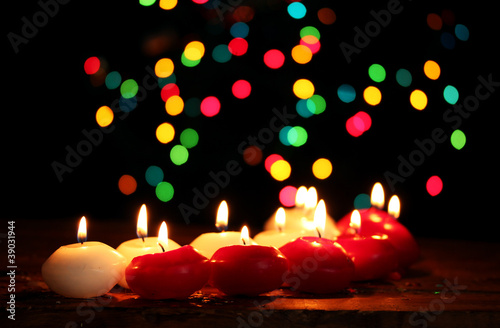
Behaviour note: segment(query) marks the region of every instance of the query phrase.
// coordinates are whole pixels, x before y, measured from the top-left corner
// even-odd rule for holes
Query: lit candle
[[[256,243],[260,245],[270,246],[274,246],[278,248],[291,241],[303,235],[300,231],[284,231],[284,227],[286,220],[286,213],[283,207],[280,207],[277,211],[275,217],[275,224],[276,230],[263,231],[258,234],[253,238]]]
[[[207,258],[202,255],[191,246],[188,245],[168,251],[171,242],[168,238],[168,233],[166,223],[162,222],[157,240],[158,246],[163,250],[159,253],[149,254],[134,257],[125,270],[125,278],[132,291],[144,298],[149,299],[184,299],[203,287],[208,281],[210,274],[210,264]]]
[[[324,225],[326,221],[326,211],[323,206],[318,206],[314,215],[318,237],[301,237],[282,246],[280,250],[286,257],[289,263],[289,267],[287,273],[283,277],[285,283],[295,290],[312,293],[331,293],[338,292],[347,287],[352,280],[354,275],[354,264],[340,244],[329,239],[323,238],[324,229]]]
[[[77,238],[78,243],[62,246],[55,251],[42,265],[42,277],[51,290],[65,297],[80,298],[96,297],[107,293],[122,277],[126,263],[126,259],[113,248],[103,243],[94,241],[86,242],[86,220],[83,216],[80,221]]]
[[[216,226],[219,232],[204,233],[191,242],[190,245],[200,252],[203,255],[210,259],[215,252],[221,247],[240,244],[241,238],[240,232],[232,231],[226,231],[228,226],[228,206],[226,201],[222,201],[218,209],[216,219]],[[252,239],[249,243],[254,243]]]
[[[210,284],[218,289],[222,292],[228,295],[235,295],[256,296],[263,293],[269,292],[280,287],[283,282],[283,276],[286,272],[288,268],[288,262],[284,255],[276,248],[271,246],[251,245],[248,229],[245,225],[241,232],[240,238],[241,244],[222,247],[215,252],[211,259],[211,271]]]
[[[398,259],[399,271],[404,272],[407,268],[418,260],[419,256],[419,248],[414,238],[407,228],[397,221],[400,214],[400,202],[398,196],[392,196],[389,202],[389,207],[388,212],[381,209],[384,207],[384,193],[381,183],[376,183],[372,190],[371,199],[372,207],[364,210],[360,210],[361,223],[363,235],[374,235],[379,234],[388,236],[388,240],[395,248]],[[347,215],[337,222],[337,226],[342,233],[349,233],[350,215]]]
[[[353,233],[340,236],[335,239],[346,251],[348,256],[352,259],[355,268],[353,281],[362,281],[388,278],[392,272],[396,271],[398,263],[397,258],[396,251],[388,239],[387,235],[363,235],[360,231],[362,230],[360,214],[358,210],[354,210],[351,215],[350,224]]]
[[[158,237],[148,237],[148,221],[146,205],[143,204],[140,209],[137,221],[137,234],[138,238],[126,241],[119,245],[116,250],[127,259],[127,266],[135,256],[157,253],[162,251],[158,243]],[[168,249],[164,250],[171,250],[179,248],[179,244],[172,240],[168,240]],[[124,276],[119,282],[120,286],[127,288],[129,288]]]
[[[303,186],[298,188],[295,199],[295,207],[285,209],[286,217],[286,223],[283,228],[283,231],[288,232],[300,232],[302,236],[316,236],[316,227],[314,223],[314,215],[316,207],[318,204],[318,197],[316,188],[312,187],[308,189]],[[333,238],[340,234],[335,225],[333,218],[327,213],[326,220],[324,237]],[[275,230],[274,217],[270,217],[266,222],[264,226],[265,231]]]

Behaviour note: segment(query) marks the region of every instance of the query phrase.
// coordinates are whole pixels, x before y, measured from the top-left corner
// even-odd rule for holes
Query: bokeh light
[[[326,100],[320,95],[315,94],[306,100],[306,104],[308,111],[309,111],[313,114],[319,115],[320,114],[324,112],[326,108]]]
[[[169,10],[174,9],[178,2],[178,0],[160,0],[159,3],[159,7],[165,10]]]
[[[410,86],[412,82],[412,76],[410,72],[408,70],[404,69],[399,69],[396,73],[396,79],[397,83],[401,86],[406,87]]]
[[[457,24],[455,27],[455,34],[458,39],[462,41],[467,41],[469,38],[469,31],[467,27],[465,25],[461,24]]]
[[[251,86],[249,82],[245,80],[237,80],[232,86],[232,92],[235,97],[239,99],[243,99],[248,97],[250,95],[251,91]]]
[[[380,91],[377,87],[373,86],[370,86],[365,89],[363,93],[363,97],[366,103],[370,105],[374,106],[378,105],[381,101],[382,97],[382,95]]]
[[[191,41],[193,42],[189,42],[185,47],[184,52],[184,57],[190,61],[198,61],[203,57],[205,52],[205,48],[202,42],[198,41]]]
[[[295,198],[297,190],[297,188],[293,186],[285,186],[280,190],[279,195],[279,199],[281,204],[286,207],[290,207],[295,206]]]
[[[164,172],[163,171],[160,167],[153,165],[151,165],[146,169],[145,176],[146,181],[149,185],[154,187],[158,185],[161,181],[163,181],[164,176]]]
[[[101,65],[101,63],[98,57],[92,56],[94,57],[89,57],[84,63],[84,70],[87,75],[91,75],[96,73],[98,72]]]
[[[370,195],[363,193],[357,195],[354,200],[354,208],[359,210],[363,209],[367,209],[371,207],[371,202]]]
[[[302,38],[308,35],[310,35],[314,36],[319,40],[321,36],[319,30],[316,28],[312,26],[305,26],[307,27],[303,27],[300,31],[300,38]]]
[[[119,102],[119,106],[121,111],[124,112],[129,112],[136,108],[137,104],[137,100],[135,96],[134,97],[128,98],[120,97]]]
[[[171,200],[173,198],[174,194],[174,190],[173,186],[169,182],[163,181],[157,185],[155,189],[155,193],[158,199],[163,202],[167,202]]]
[[[170,97],[166,101],[165,105],[165,109],[168,114],[172,116],[174,116],[178,115],[182,112],[184,107],[184,103],[183,99],[179,96],[178,95],[174,95]]]
[[[159,125],[156,130],[156,136],[158,141],[164,144],[168,143],[172,141],[175,135],[175,130],[172,124],[166,122]]]
[[[444,90],[443,92],[443,96],[446,102],[452,105],[456,104],[459,98],[459,93],[457,89],[453,86],[449,85],[447,85]]]
[[[339,86],[337,90],[337,94],[340,100],[345,103],[349,103],[355,100],[356,96],[356,92],[354,88],[351,85],[347,84],[343,84]]]
[[[119,191],[125,195],[129,195],[135,192],[137,188],[137,183],[134,177],[130,175],[125,174],[120,177],[118,181],[118,185]]]
[[[232,55],[238,56],[242,56],[243,55],[247,52],[248,48],[248,43],[245,39],[241,38],[235,38],[230,41],[228,45],[228,49]]]
[[[262,151],[258,146],[252,145],[247,147],[246,147],[243,152],[243,158],[245,162],[249,165],[253,166],[257,165],[262,161],[263,155]]]
[[[430,60],[429,60],[425,62],[424,67],[424,72],[427,77],[432,80],[436,80],[439,78],[441,71],[440,67],[437,62]]]
[[[330,25],[334,23],[336,20],[336,15],[334,11],[330,8],[325,7],[318,10],[317,15],[320,22],[326,25]]]
[[[248,22],[252,20],[255,14],[255,12],[253,8],[249,6],[243,5],[239,5],[233,12],[233,19],[238,22]]]
[[[311,51],[312,54],[316,54],[320,49],[321,45],[318,38],[316,36],[312,35],[306,35],[300,39],[300,45],[302,45],[308,47]]]
[[[186,52],[184,51],[181,56],[181,62],[184,66],[189,67],[194,67],[198,65],[201,61],[201,57],[200,59],[192,60],[186,57]]]
[[[187,128],[181,132],[180,137],[180,141],[181,145],[182,145],[188,149],[190,149],[194,147],[198,144],[199,140],[199,136],[196,130],[195,130],[191,128]]]
[[[292,146],[297,147],[303,146],[307,141],[308,137],[308,133],[307,132],[303,127],[299,126],[295,126],[289,130],[287,134],[287,137],[288,141]]]
[[[264,62],[266,66],[272,69],[277,69],[283,66],[285,59],[285,58],[284,54],[280,51],[276,49],[272,49],[267,51],[264,55]]]
[[[441,37],[441,44],[442,44],[444,48],[451,50],[455,48],[456,42],[454,37],[451,33],[447,32],[442,32]]]
[[[443,188],[443,184],[442,180],[439,176],[435,175],[436,176],[432,176],[427,180],[426,185],[426,189],[428,193],[432,196],[436,196],[441,193]]]
[[[410,95],[410,102],[413,107],[418,110],[423,110],[427,106],[427,102],[428,102],[427,96],[422,90],[416,89]]]
[[[283,181],[289,178],[291,174],[291,167],[289,163],[285,160],[281,159],[276,161],[271,165],[270,169],[270,173],[272,177],[276,180],[281,181]]]
[[[288,134],[294,128],[290,126],[286,126],[282,128],[279,133],[279,138],[281,143],[286,146],[290,146],[294,140],[293,139],[291,142],[290,137],[294,137]],[[295,138],[296,140],[296,135]]]
[[[97,110],[96,115],[96,121],[98,125],[102,127],[106,127],[110,125],[113,121],[114,117],[114,114],[110,107],[106,106],[102,106]]]
[[[300,64],[305,64],[311,61],[313,54],[311,50],[308,46],[300,44],[292,48],[291,54],[294,61]]]
[[[168,77],[173,73],[174,69],[174,65],[173,61],[169,58],[163,58],[159,60],[158,60],[155,66],[154,71],[155,69],[155,74],[160,78],[164,78]]]
[[[283,158],[281,155],[277,154],[272,154],[268,156],[267,156],[264,163],[265,167],[266,170],[270,173],[271,168],[272,164],[278,160],[282,160]]]
[[[299,99],[296,104],[296,110],[299,115],[305,118],[308,118],[314,115],[315,107],[315,105],[312,101],[311,110],[309,107],[309,103],[308,103],[310,99]]]
[[[176,165],[181,165],[187,162],[189,155],[187,148],[181,145],[176,145],[171,149],[170,154],[170,158],[172,162]]]
[[[299,98],[304,99],[310,98],[314,93],[315,89],[313,83],[310,81],[306,79],[299,79],[294,83],[293,87],[293,91],[295,95]]]
[[[440,16],[434,13],[429,13],[427,16],[427,24],[431,29],[436,30],[436,31],[441,29],[443,24],[442,20]]]
[[[212,117],[218,114],[221,106],[219,100],[214,96],[210,96],[203,99],[200,105],[200,110],[202,114],[208,117]]]
[[[372,123],[371,117],[366,112],[360,111],[346,121],[346,129],[349,134],[354,137],[358,137],[360,136],[370,128]]]
[[[156,1],[157,0],[139,0],[139,4],[143,6],[149,6],[153,5]]]
[[[132,79],[128,79],[123,82],[120,88],[120,92],[122,96],[122,97],[128,99],[133,97],[137,94],[138,90],[138,85],[136,81]]]
[[[212,52],[212,57],[216,62],[221,63],[225,63],[229,61],[231,59],[232,55],[227,45],[223,44],[222,44],[215,46]]]
[[[465,146],[466,142],[466,137],[463,131],[457,129],[453,131],[450,137],[450,141],[452,145],[455,149],[460,150]]]
[[[325,158],[319,158],[313,163],[312,168],[313,175],[317,178],[322,180],[327,178],[331,175],[332,171],[332,166],[331,161]]]
[[[290,16],[295,19],[300,19],[304,17],[306,15],[307,11],[305,5],[300,2],[293,2],[289,4],[287,8],[287,11]]]
[[[116,71],[114,71],[107,74],[105,80],[105,84],[108,89],[113,90],[119,87],[122,81],[122,79],[120,73]]]
[[[161,90],[161,94],[160,92],[161,98],[165,103],[171,96],[179,96],[180,92],[179,87],[174,83],[167,83]]]
[[[230,29],[230,34],[235,38],[245,38],[248,36],[249,32],[249,27],[246,23],[242,22],[237,22],[233,24]]]
[[[369,67],[368,71],[369,77],[375,82],[381,82],[385,80],[386,76],[386,72],[384,68],[384,67],[379,64],[373,64]]]

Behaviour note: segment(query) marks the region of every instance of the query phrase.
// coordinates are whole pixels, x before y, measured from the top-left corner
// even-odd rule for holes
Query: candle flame
[[[305,202],[305,207],[310,209],[315,208],[318,202],[318,198],[317,191],[315,187],[311,187],[307,190],[307,194]]]
[[[361,224],[361,217],[360,212],[356,209],[355,211],[354,209],[351,215],[350,222],[349,226],[353,229],[354,229],[356,233],[359,231]]]
[[[400,207],[401,207],[399,198],[395,195],[394,195],[390,198],[388,206],[388,212],[393,218],[398,219],[400,215]]]
[[[163,221],[160,226],[160,227],[158,235],[158,243],[159,245],[162,249],[164,251],[168,249],[168,231],[167,226],[165,221]]]
[[[314,222],[317,232],[318,230],[319,237],[321,237],[321,235],[324,235],[326,222],[326,208],[324,200],[320,200],[317,206],[316,207],[314,215]]]
[[[220,231],[225,231],[227,230],[228,222],[228,207],[227,203],[224,199],[220,204],[217,212],[216,221],[216,228]]]
[[[87,239],[87,227],[85,215],[84,217],[83,215],[80,221],[78,230],[77,237],[78,242],[83,244]]]
[[[247,227],[248,226],[244,226],[241,231],[241,244],[244,245],[250,245],[250,242],[249,231]]]
[[[147,222],[147,211],[146,206],[147,205],[143,204],[140,209],[138,216],[137,225],[137,234],[138,238],[140,238],[144,239],[148,235]]]
[[[305,204],[307,196],[307,188],[304,186],[302,186],[297,189],[297,190],[295,198],[295,206],[303,207]]]
[[[371,202],[372,206],[374,206],[380,209],[382,209],[384,205],[385,200],[383,187],[382,187],[381,183],[378,182],[374,184],[371,194]]]
[[[277,229],[281,232],[284,228],[286,220],[286,215],[285,211],[283,207],[280,207],[277,211],[275,215],[275,225]]]

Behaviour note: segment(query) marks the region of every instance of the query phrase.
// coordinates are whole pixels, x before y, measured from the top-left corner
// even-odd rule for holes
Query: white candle
[[[42,266],[42,277],[51,290],[65,297],[80,298],[96,297],[107,293],[122,278],[126,264],[126,259],[113,248],[103,243],[94,241],[86,242],[86,218],[82,217],[78,234],[78,243],[62,246],[58,249],[46,260]]]
[[[139,256],[147,254],[159,253],[163,251],[158,243],[158,237],[147,237],[147,210],[145,205],[142,205],[138,215],[137,226],[137,232],[138,238],[126,241],[119,245],[116,250],[126,258],[127,262],[125,268],[131,262],[133,258]],[[165,251],[180,248],[181,246],[173,240],[168,239],[168,246],[166,246]],[[119,285],[126,288],[129,288],[124,276],[119,282]]]
[[[277,211],[275,217],[275,230],[270,230],[261,232],[254,237],[254,240],[257,244],[265,246],[273,246],[279,248],[289,242],[304,235],[299,231],[284,231],[284,227],[286,222],[286,214],[284,208],[280,207]]]
[[[228,207],[226,201],[222,201],[217,211],[216,226],[220,232],[205,233],[199,236],[189,244],[203,255],[209,259],[219,248],[232,245],[239,245],[241,242],[241,232],[231,231],[226,231],[228,223]],[[257,244],[252,240],[250,239],[251,244]]]

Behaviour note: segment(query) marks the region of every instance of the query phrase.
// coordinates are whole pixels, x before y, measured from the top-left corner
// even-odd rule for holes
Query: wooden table
[[[101,297],[90,299],[68,299],[51,292],[42,280],[40,268],[45,259],[60,245],[71,243],[75,228],[75,220],[55,221],[17,220],[15,224],[16,241],[15,322],[7,318],[10,312],[3,312],[0,321],[1,327],[142,327],[192,327],[196,326],[223,327],[392,327],[495,327],[500,323],[500,243],[473,242],[452,240],[418,239],[422,252],[422,258],[403,279],[398,281],[355,283],[342,293],[320,296],[293,292],[285,288],[254,298],[238,298],[225,296],[213,288],[205,287],[185,301],[153,301],[140,299],[137,295],[117,286],[109,293]],[[104,223],[92,222],[89,231],[92,240],[99,240],[115,247],[122,241],[133,238],[134,227],[113,221]],[[172,238],[182,244],[188,243],[202,232],[210,230],[206,227],[168,225]],[[2,258],[6,260],[7,238],[4,230],[0,230]],[[4,287],[9,284],[7,264],[3,259],[1,282]],[[10,294],[6,288],[2,288],[1,301],[7,309]]]

